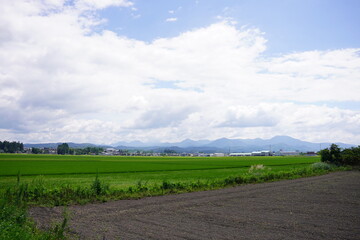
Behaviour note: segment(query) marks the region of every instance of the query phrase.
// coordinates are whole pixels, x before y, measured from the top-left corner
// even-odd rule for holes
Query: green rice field
[[[21,175],[21,182],[30,184],[40,180],[47,188],[60,186],[69,184],[73,186],[86,186],[91,184],[97,173],[101,180],[109,184],[111,188],[120,189],[138,184],[140,182],[144,184],[158,184],[164,181],[181,182],[208,181],[219,179],[223,179],[230,176],[237,176],[248,172],[252,165],[263,164],[268,171],[277,172],[291,170],[308,166],[313,163],[321,161],[319,157],[292,156],[286,157],[172,157],[144,157],[100,156],[38,155],[22,154],[0,154],[0,189],[16,184],[18,173]]]

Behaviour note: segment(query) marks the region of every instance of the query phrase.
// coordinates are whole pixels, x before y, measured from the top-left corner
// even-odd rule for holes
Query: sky
[[[348,0],[173,0],[0,0],[0,140],[20,141],[26,143],[65,142],[108,144],[120,141],[175,142],[190,138],[194,140],[226,138],[270,138],[277,135],[286,135],[306,141],[319,142],[341,142],[360,145],[360,1]]]

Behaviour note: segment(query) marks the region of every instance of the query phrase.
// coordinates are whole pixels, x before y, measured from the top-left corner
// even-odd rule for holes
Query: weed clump
[[[314,163],[311,165],[312,169],[317,170],[330,170],[334,169],[335,166],[328,163],[322,162],[316,162],[318,163]]]
[[[267,167],[262,164],[258,164],[254,165],[251,165],[251,166],[248,171],[249,173],[259,175],[265,172],[267,172],[271,171],[271,168]]]
[[[61,239],[66,239],[66,232],[70,231],[69,230],[68,225],[69,218],[69,214],[67,210],[65,209],[63,212],[63,220],[59,223],[55,224],[50,230],[55,238],[56,239],[63,240]]]
[[[266,167],[262,164],[258,164],[256,165],[252,165],[249,170],[249,172],[257,171],[262,170],[266,169],[264,168]]]
[[[95,179],[93,182],[91,186],[91,189],[96,196],[104,195],[108,192],[109,188],[109,186],[108,184],[104,184],[99,178],[97,173]]]

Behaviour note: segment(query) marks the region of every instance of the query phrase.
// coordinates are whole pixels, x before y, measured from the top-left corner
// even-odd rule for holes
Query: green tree
[[[63,155],[68,154],[70,150],[69,145],[66,143],[62,143],[64,144],[60,144],[57,148],[57,153]]]
[[[342,159],[341,158],[341,149],[337,146],[339,145],[333,144],[331,144],[330,149],[331,158],[333,162],[333,163],[337,164],[341,164]]]
[[[324,149],[320,151],[321,159],[322,162],[327,162],[332,164],[341,165],[342,165],[341,149],[335,144],[331,144],[330,148],[328,149]]]
[[[24,151],[24,147],[23,143],[18,143],[20,144],[19,149],[22,153]]]
[[[321,150],[320,153],[322,162],[326,162],[338,165],[352,165],[352,166],[356,165],[360,165],[360,146],[356,147],[354,147],[342,150],[335,144],[331,144],[330,148]]]
[[[0,150],[1,150],[6,153],[10,153],[21,152],[23,151],[23,143],[12,141],[14,142],[10,142],[5,140],[6,141],[2,142],[0,140]]]
[[[73,148],[69,148],[68,154],[74,155],[75,153],[75,149]]]
[[[38,148],[33,147],[31,150],[31,151],[33,154],[37,154],[42,153],[42,150]]]
[[[321,157],[321,161],[324,162],[331,162],[331,157],[330,150],[326,148],[327,149],[323,149],[319,152]]]
[[[348,149],[344,149],[341,154],[343,163],[345,165],[350,165],[354,166],[355,165],[359,166],[360,164],[360,146],[356,147],[353,147]]]

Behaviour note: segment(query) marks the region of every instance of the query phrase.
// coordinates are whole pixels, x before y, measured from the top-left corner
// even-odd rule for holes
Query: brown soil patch
[[[147,198],[138,200],[125,200],[79,206],[72,206],[67,209],[71,212],[70,226],[72,231],[78,235],[80,239],[325,239],[359,239],[360,235],[360,171],[337,172],[321,176],[268,183],[247,185],[217,190]],[[47,226],[51,222],[61,217],[62,207],[49,208],[35,207],[30,210],[31,215],[40,227]]]

